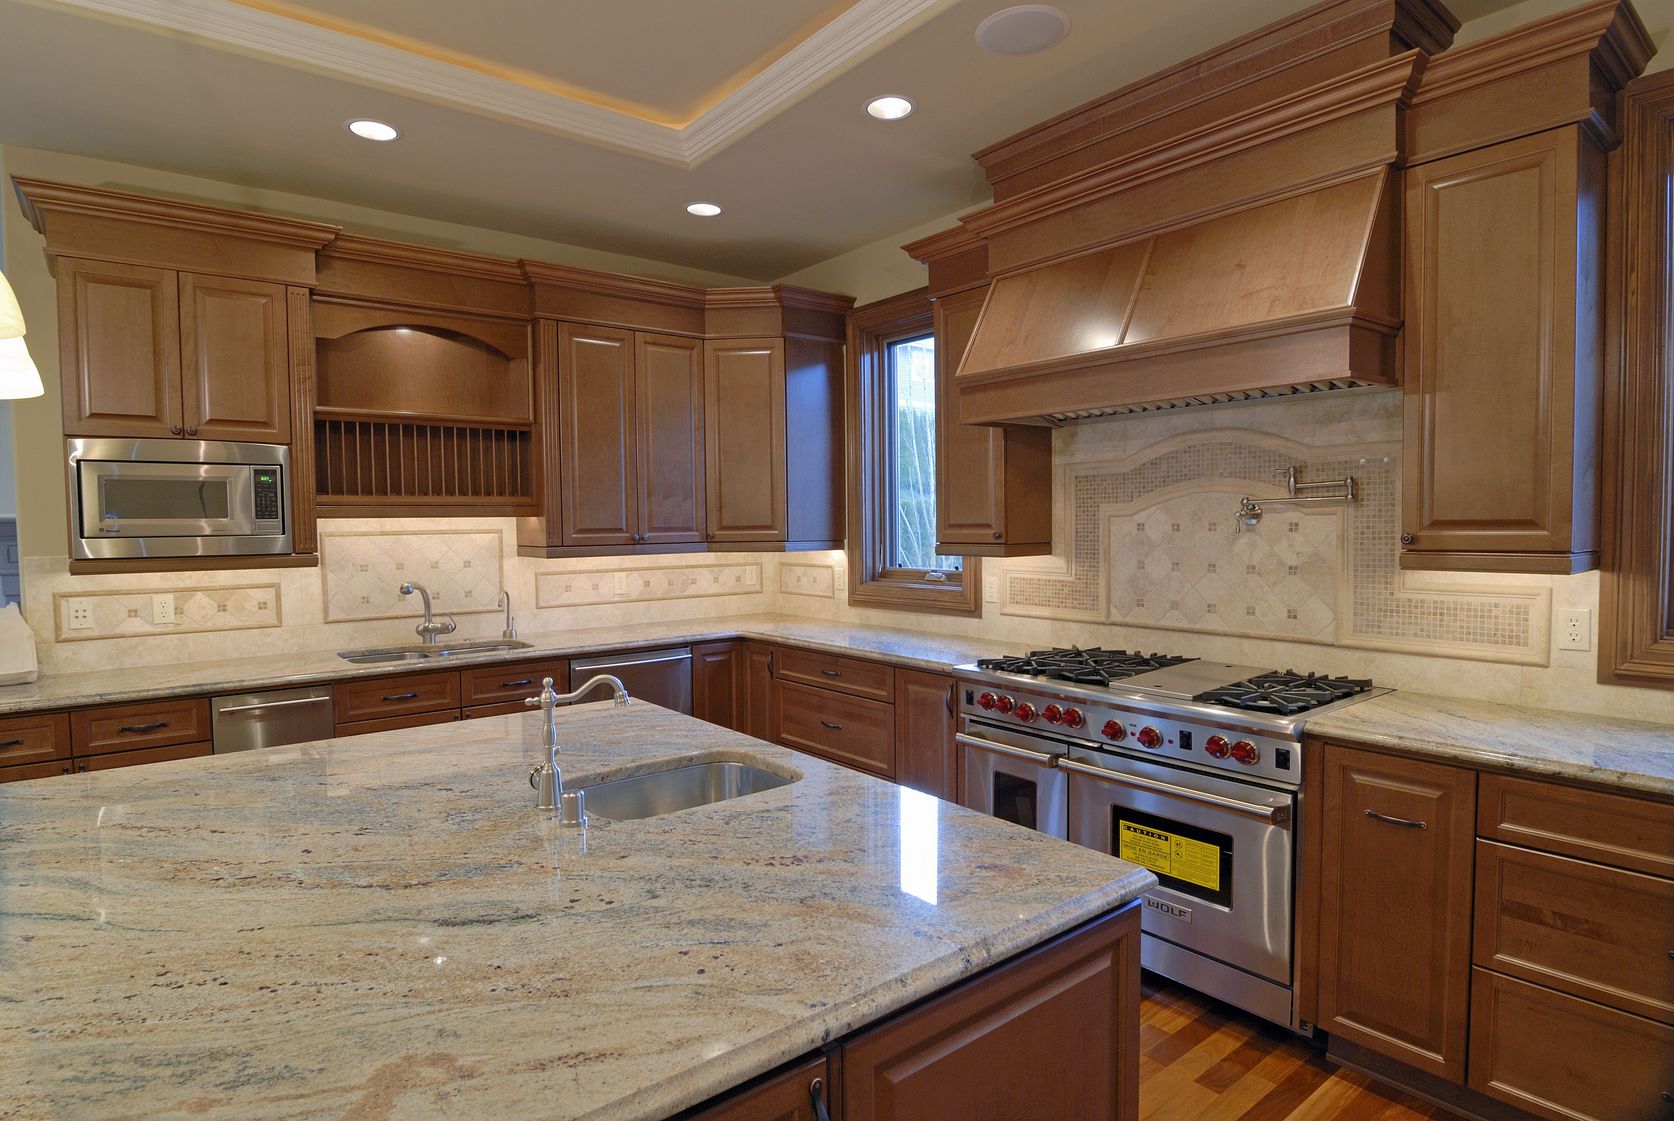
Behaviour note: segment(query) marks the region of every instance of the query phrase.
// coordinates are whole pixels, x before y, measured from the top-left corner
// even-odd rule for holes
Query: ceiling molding
[[[360,84],[634,153],[690,168],[722,149],[867,55],[949,6],[956,0],[860,0],[684,126],[671,126],[332,29],[225,0],[35,0],[45,6],[75,11],[221,47],[249,56],[330,75]]]

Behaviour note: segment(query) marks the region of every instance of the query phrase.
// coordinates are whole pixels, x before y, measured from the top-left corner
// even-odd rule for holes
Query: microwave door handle
[[[1063,761],[1062,755],[1044,753],[974,736],[962,732],[956,734],[955,739],[958,744],[976,749],[988,751],[1048,767]]]
[[[1090,765],[1066,758],[1059,761],[1059,768],[1072,773],[1148,792],[1207,805],[1256,819],[1279,828],[1288,829],[1291,821],[1290,806],[1263,806],[1135,775]]]

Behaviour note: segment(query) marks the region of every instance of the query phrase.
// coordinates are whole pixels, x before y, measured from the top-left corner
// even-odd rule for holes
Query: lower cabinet
[[[774,682],[774,706],[778,714],[778,743],[887,779],[895,778],[894,710],[893,705],[778,680]]]
[[[745,657],[742,643],[734,640],[697,645],[692,648],[692,714],[699,719],[739,731],[745,731],[742,713],[745,702]]]
[[[954,680],[948,676],[899,668],[895,675],[895,713],[896,779],[901,784],[950,801],[959,801],[956,747],[954,741],[956,704]]]
[[[76,760],[76,771],[79,773],[208,756],[214,752],[210,742],[201,742],[189,744],[96,755]]]
[[[1020,1121],[1134,1121],[1138,1114],[1139,994],[1139,904],[1135,902],[865,1029],[775,1076],[685,1116],[684,1121]]]
[[[743,647],[742,692],[737,730],[754,738],[771,741],[777,738],[772,709],[772,685],[774,656],[772,647],[762,643],[746,642]]]

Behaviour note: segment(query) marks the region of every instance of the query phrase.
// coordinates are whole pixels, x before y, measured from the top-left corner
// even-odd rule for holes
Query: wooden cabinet
[[[895,722],[896,782],[951,801],[958,801],[957,753],[954,741],[956,704],[954,679],[944,675],[904,669],[895,669]]]
[[[562,434],[559,444],[561,457],[557,476],[546,483],[561,488],[563,511],[563,543],[568,546],[606,545],[629,546],[637,542],[638,518],[634,400],[635,382],[633,333],[628,331],[563,324],[558,333],[557,379]]]
[[[790,1069],[767,1077],[755,1085],[730,1095],[723,1101],[688,1116],[683,1115],[683,1121],[829,1121],[830,1114],[817,1114],[814,1102],[818,1101],[828,1106],[829,1064],[822,1055],[792,1065]]]
[[[103,706],[73,711],[69,717],[74,754],[78,757],[161,747],[209,740],[211,735],[208,702],[204,697]]]
[[[708,541],[722,543],[776,543],[787,539],[785,349],[781,338],[709,341],[704,344]]]
[[[786,682],[781,676],[774,684],[774,710],[777,714],[777,742],[890,780],[895,777],[894,711],[892,705]]]
[[[461,703],[460,673],[456,671],[414,673],[349,681],[336,685],[333,690],[335,724],[341,725],[372,719],[381,719],[450,710],[456,715]]]
[[[1402,567],[1570,574],[1597,566],[1598,412],[1603,344],[1604,156],[1585,129],[1570,125],[1412,167],[1406,171],[1405,356]]]
[[[76,771],[80,773],[194,758],[206,757],[214,753],[212,744],[208,741],[179,745],[108,753],[78,758],[75,762]]]
[[[706,517],[704,379],[702,346],[696,339],[639,333],[635,337],[637,489],[639,543],[650,545],[693,544],[704,541]]]
[[[778,679],[884,702],[892,702],[895,696],[894,669],[889,664],[796,648],[779,647],[775,655],[774,674]]]
[[[692,689],[693,715],[699,719],[740,731],[748,732],[744,715],[746,699],[744,644],[732,640],[693,646],[693,685]]]
[[[63,404],[66,435],[217,439],[290,443],[291,429],[287,292],[285,285],[147,267],[67,258],[59,261],[61,356],[65,372]]]
[[[1428,1074],[1459,1084],[1464,1082],[1470,978],[1471,901],[1476,777],[1473,771],[1329,745],[1326,750],[1319,804],[1320,883],[1318,961],[1319,1027]]]
[[[1049,554],[1052,546],[1051,430],[1046,428],[1007,428],[959,424],[958,399],[953,375],[973,333],[987,293],[985,286],[940,297],[934,301],[934,319],[937,413],[937,552],[950,555],[1015,556]]]
[[[772,706],[775,653],[773,648],[763,643],[747,642],[743,648],[742,695],[739,714],[740,724],[737,730],[755,738],[771,742],[777,738]]]
[[[13,767],[44,764],[69,758],[72,750],[68,718],[64,713],[34,713],[0,719],[0,767]]]

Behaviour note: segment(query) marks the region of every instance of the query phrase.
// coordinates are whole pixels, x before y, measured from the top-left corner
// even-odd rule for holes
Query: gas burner
[[[1247,710],[1288,716],[1304,712],[1366,692],[1372,688],[1372,681],[1287,672],[1269,672],[1200,693],[1194,700]]]
[[[1187,657],[1108,650],[1100,648],[1083,649],[1073,647],[1031,651],[1027,655],[980,659],[976,664],[979,669],[1060,680],[1082,685],[1109,686],[1112,682],[1195,660]]]

